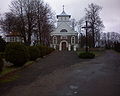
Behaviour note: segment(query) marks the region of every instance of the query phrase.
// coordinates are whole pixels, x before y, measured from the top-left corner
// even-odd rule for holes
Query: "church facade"
[[[57,28],[52,32],[51,33],[51,47],[52,47],[60,51],[65,50],[72,51],[76,51],[78,46],[78,33],[75,31],[74,30],[70,25],[71,23],[70,21],[71,15],[66,14],[64,10],[64,9],[63,7],[63,12],[59,15],[57,15]]]

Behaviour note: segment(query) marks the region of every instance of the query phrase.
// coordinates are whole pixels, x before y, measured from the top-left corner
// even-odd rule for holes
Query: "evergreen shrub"
[[[28,47],[30,58],[30,60],[35,60],[40,57],[40,51],[38,47],[34,46],[30,46]]]
[[[115,51],[120,52],[120,42],[119,44],[118,42],[114,44],[114,49]]]
[[[54,49],[46,46],[38,45],[37,47],[39,48],[40,52],[40,57],[42,57],[49,54],[53,51],[54,51]]]
[[[2,37],[1,35],[0,38],[0,52],[4,52],[6,46],[6,42]]]
[[[5,57],[6,61],[8,61],[14,64],[14,66],[22,66],[23,65],[28,61],[29,57],[29,53],[27,47],[23,44],[15,42],[14,43],[10,43],[6,46],[5,53]]]
[[[1,74],[4,64],[2,57],[0,55],[0,72]]]
[[[5,52],[0,52],[1,57],[4,58],[5,58]]]

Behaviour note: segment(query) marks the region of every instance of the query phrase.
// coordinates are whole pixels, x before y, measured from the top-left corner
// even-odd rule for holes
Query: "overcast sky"
[[[102,19],[105,26],[105,30],[103,31],[108,32],[114,31],[116,32],[120,32],[120,0],[43,0],[50,5],[52,9],[56,14],[60,14],[62,11],[62,7],[64,4],[65,8],[65,12],[68,14],[72,15],[72,18],[74,18],[78,20],[82,18],[84,16],[85,12],[85,8],[89,7],[88,6],[88,4],[93,3],[95,3],[103,7],[102,12],[101,10],[100,16]],[[0,12],[3,13],[9,10],[9,6],[8,6],[12,0],[0,0]]]

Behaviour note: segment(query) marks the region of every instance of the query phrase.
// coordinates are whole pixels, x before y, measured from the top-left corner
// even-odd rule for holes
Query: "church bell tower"
[[[70,21],[71,15],[66,14],[65,10],[64,9],[64,4],[63,6],[63,10],[61,14],[59,15],[57,15],[57,20],[58,18],[57,25],[58,26],[63,22],[67,22],[65,23],[70,24]]]

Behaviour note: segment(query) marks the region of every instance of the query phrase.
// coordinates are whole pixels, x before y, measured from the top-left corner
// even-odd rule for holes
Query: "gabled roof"
[[[20,33],[18,32],[10,32],[10,33],[5,36],[7,37],[18,36],[20,36]]]
[[[73,28],[69,26],[66,22],[62,22],[53,32],[50,33],[55,35],[56,34],[62,35],[61,34],[65,35],[63,34],[70,35],[74,35],[72,34],[76,35],[75,34],[77,35],[78,33],[72,29]],[[65,29],[69,32],[59,32],[63,29]],[[64,27],[63,28],[63,26],[64,26]]]

